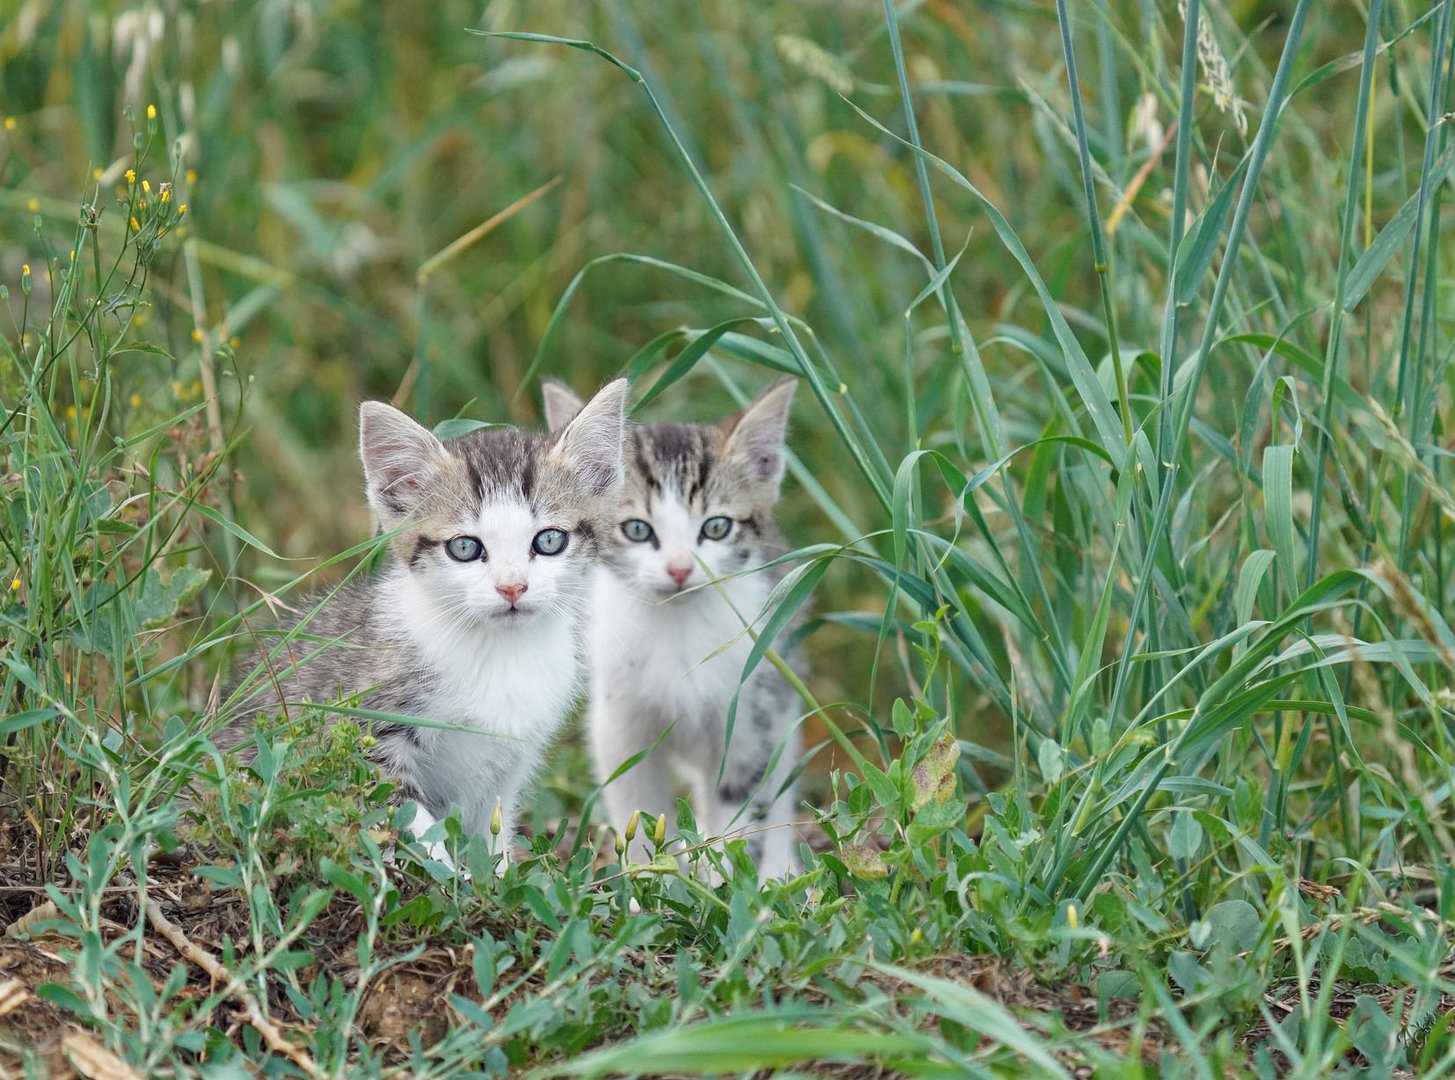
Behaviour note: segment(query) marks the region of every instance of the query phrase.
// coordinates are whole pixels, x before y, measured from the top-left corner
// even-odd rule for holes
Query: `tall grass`
[[[148,1069],[270,1054],[300,1072],[635,1071],[729,1072],[834,1060],[973,1074],[1060,1074],[1066,1053],[1107,1069],[1165,1052],[1168,1073],[1448,1070],[1451,738],[1447,310],[1451,0],[1332,11],[1209,3],[959,7],[951,4],[832,7],[556,5],[368,9],[353,20],[304,2],[240,13],[153,8],[165,28],[59,10],[5,29],[0,208],[15,324],[3,358],[9,507],[0,537],[17,570],[6,620],[5,812],[38,888],[47,882],[80,971],[43,994],[121,1058]],[[388,812],[375,807],[352,729],[321,743],[306,720],[271,735],[249,775],[223,776],[190,831],[204,877],[247,909],[220,942],[234,978],[197,1001],[147,967],[149,848],[175,843],[177,791],[217,767],[204,737],[222,673],[300,576],[274,555],[362,554],[362,500],[317,496],[353,474],[346,406],[364,394],[392,396],[435,423],[460,413],[532,421],[538,374],[588,385],[622,369],[636,379],[643,414],[715,415],[769,371],[803,378],[785,525],[799,546],[749,664],[776,662],[789,614],[805,610],[807,769],[826,848],[799,882],[759,886],[733,847],[734,880],[713,891],[666,860],[648,870],[596,864],[590,832],[556,824],[590,802],[573,744],[541,788],[527,861],[469,885],[422,859],[387,865]],[[451,971],[448,1019],[385,1039],[370,1003],[423,971]],[[287,1026],[222,1032],[211,1018],[229,996]],[[160,106],[131,136],[106,105],[137,91]],[[128,935],[103,899],[118,881],[140,892]],[[60,193],[99,162],[78,227]],[[156,194],[162,141],[186,220]],[[1025,970],[1039,976],[1056,1009],[1036,1011]]]

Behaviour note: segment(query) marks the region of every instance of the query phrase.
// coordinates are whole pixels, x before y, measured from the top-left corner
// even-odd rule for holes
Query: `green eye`
[[[450,558],[459,562],[470,562],[481,558],[484,553],[484,548],[482,544],[477,538],[469,536],[457,536],[446,543],[446,551]]]
[[[702,526],[701,533],[703,538],[716,541],[724,540],[731,531],[733,523],[731,518],[724,516],[709,518]]]
[[[555,528],[548,528],[538,533],[533,540],[532,549],[536,554],[547,556],[558,555],[566,549],[569,537],[566,531]]]
[[[631,519],[621,523],[621,531],[626,538],[634,542],[645,542],[651,540],[655,535],[651,525],[641,519]]]

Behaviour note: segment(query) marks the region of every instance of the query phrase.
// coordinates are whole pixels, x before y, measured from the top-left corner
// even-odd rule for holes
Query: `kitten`
[[[741,688],[731,744],[726,741],[726,714],[752,644],[743,622],[757,623],[779,574],[752,571],[785,550],[772,518],[784,470],[783,441],[795,384],[790,378],[774,385],[745,409],[716,424],[658,423],[628,428],[625,450],[627,474],[618,519],[603,537],[603,563],[595,573],[591,617],[589,734],[599,778],[604,783],[627,759],[656,744],[648,755],[604,789],[609,818],[619,829],[636,810],[655,815],[673,809],[673,766],[691,783],[699,828],[708,837],[748,828],[747,849],[764,874],[784,874],[796,869],[798,835],[789,825],[799,801],[790,778],[800,753],[796,696],[780,672],[764,661]],[[548,425],[559,430],[573,422],[582,404],[564,385],[548,381],[544,390]],[[645,837],[636,837],[628,857],[646,859]]]
[[[360,448],[369,503],[383,531],[401,530],[389,541],[386,566],[375,579],[348,585],[300,629],[303,635],[268,663],[274,677],[247,706],[256,715],[307,700],[322,703],[357,697],[363,708],[461,725],[465,731],[390,722],[374,722],[374,762],[397,786],[396,798],[418,804],[412,830],[417,836],[454,809],[467,833],[485,834],[498,801],[502,816],[500,847],[508,849],[519,795],[579,693],[585,672],[583,620],[592,571],[601,553],[602,539],[614,529],[623,471],[625,379],[603,388],[564,429],[548,437],[502,427],[478,430],[445,442],[398,410],[379,402],[364,402],[360,414]]]

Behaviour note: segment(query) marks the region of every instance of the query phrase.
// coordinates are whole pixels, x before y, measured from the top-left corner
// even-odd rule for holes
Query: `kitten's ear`
[[[789,413],[797,382],[790,376],[774,384],[740,412],[726,419],[722,425],[728,437],[723,456],[738,463],[754,481],[770,485],[776,489],[781,482],[785,467],[784,443]]]
[[[584,403],[565,383],[552,379],[543,380],[542,386],[544,410],[548,429],[553,432],[557,431],[566,426],[584,407]]]
[[[553,438],[551,456],[584,480],[590,491],[598,495],[608,495],[620,485],[624,476],[622,449],[625,427],[625,403],[629,382],[623,378],[614,381],[597,392]]]
[[[360,455],[364,467],[368,500],[382,522],[404,516],[417,507],[423,494],[423,486],[432,471],[446,456],[443,446],[437,437],[404,413],[382,402],[366,401],[360,407]]]

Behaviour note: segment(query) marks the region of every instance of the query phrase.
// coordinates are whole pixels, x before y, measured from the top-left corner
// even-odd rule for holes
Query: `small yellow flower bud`
[[[653,842],[657,847],[661,847],[664,843],[666,838],[666,815],[663,813],[658,815],[653,829],[652,838]]]
[[[136,183],[136,174],[134,169],[128,169],[125,173],[125,178],[129,185]]]
[[[10,584],[10,589],[12,592],[17,591],[21,588],[22,582],[22,578],[20,573],[18,570]]]
[[[184,216],[188,210],[188,204],[183,203],[178,206],[178,217]]]
[[[150,193],[151,187],[149,181],[144,179],[142,182],[142,189],[144,193]]]
[[[69,251],[69,260],[73,263],[76,259],[77,252],[73,249]]]
[[[157,110],[155,104],[148,104],[146,113],[149,120],[154,120],[157,116]]]
[[[194,328],[191,333],[191,338],[194,343],[201,343],[203,336],[200,329]]]
[[[626,845],[623,839],[619,834],[614,839],[614,848],[616,853],[619,858],[622,857],[625,851]]]
[[[17,125],[17,121],[15,117],[7,116],[4,121],[4,128],[8,131],[12,131],[16,129]]]
[[[103,170],[99,168],[94,168],[92,172],[92,177],[93,181],[99,181],[103,175]]]
[[[134,216],[130,218],[130,226],[133,231],[140,231],[141,226],[137,218]]]
[[[129,400],[130,405],[134,408],[141,406],[143,399],[139,393],[131,393]]]
[[[503,829],[503,818],[501,801],[498,797],[496,803],[491,815],[489,828],[492,836],[498,837]]]
[[[27,201],[27,210],[32,213],[38,212],[40,207],[38,199],[32,198]]]
[[[237,349],[241,343],[239,337],[233,336],[228,341],[229,348]]]
[[[171,201],[171,184],[164,182],[159,185],[159,193],[160,201],[165,204]]]
[[[32,286],[31,269],[29,263],[22,264],[22,272],[21,283],[23,293],[27,296],[31,293]],[[26,344],[22,337],[22,345]]]
[[[1074,904],[1067,905],[1066,914],[1067,925],[1073,930],[1079,928],[1079,912]]]
[[[922,929],[917,926],[912,932],[909,941],[910,945],[917,945],[921,943],[924,937]]]
[[[185,180],[188,185],[191,185],[197,183],[198,175],[195,169],[188,168],[185,173]]]
[[[629,842],[636,836],[640,822],[641,814],[641,810],[636,810],[631,815],[626,825],[625,836],[626,841]]]

